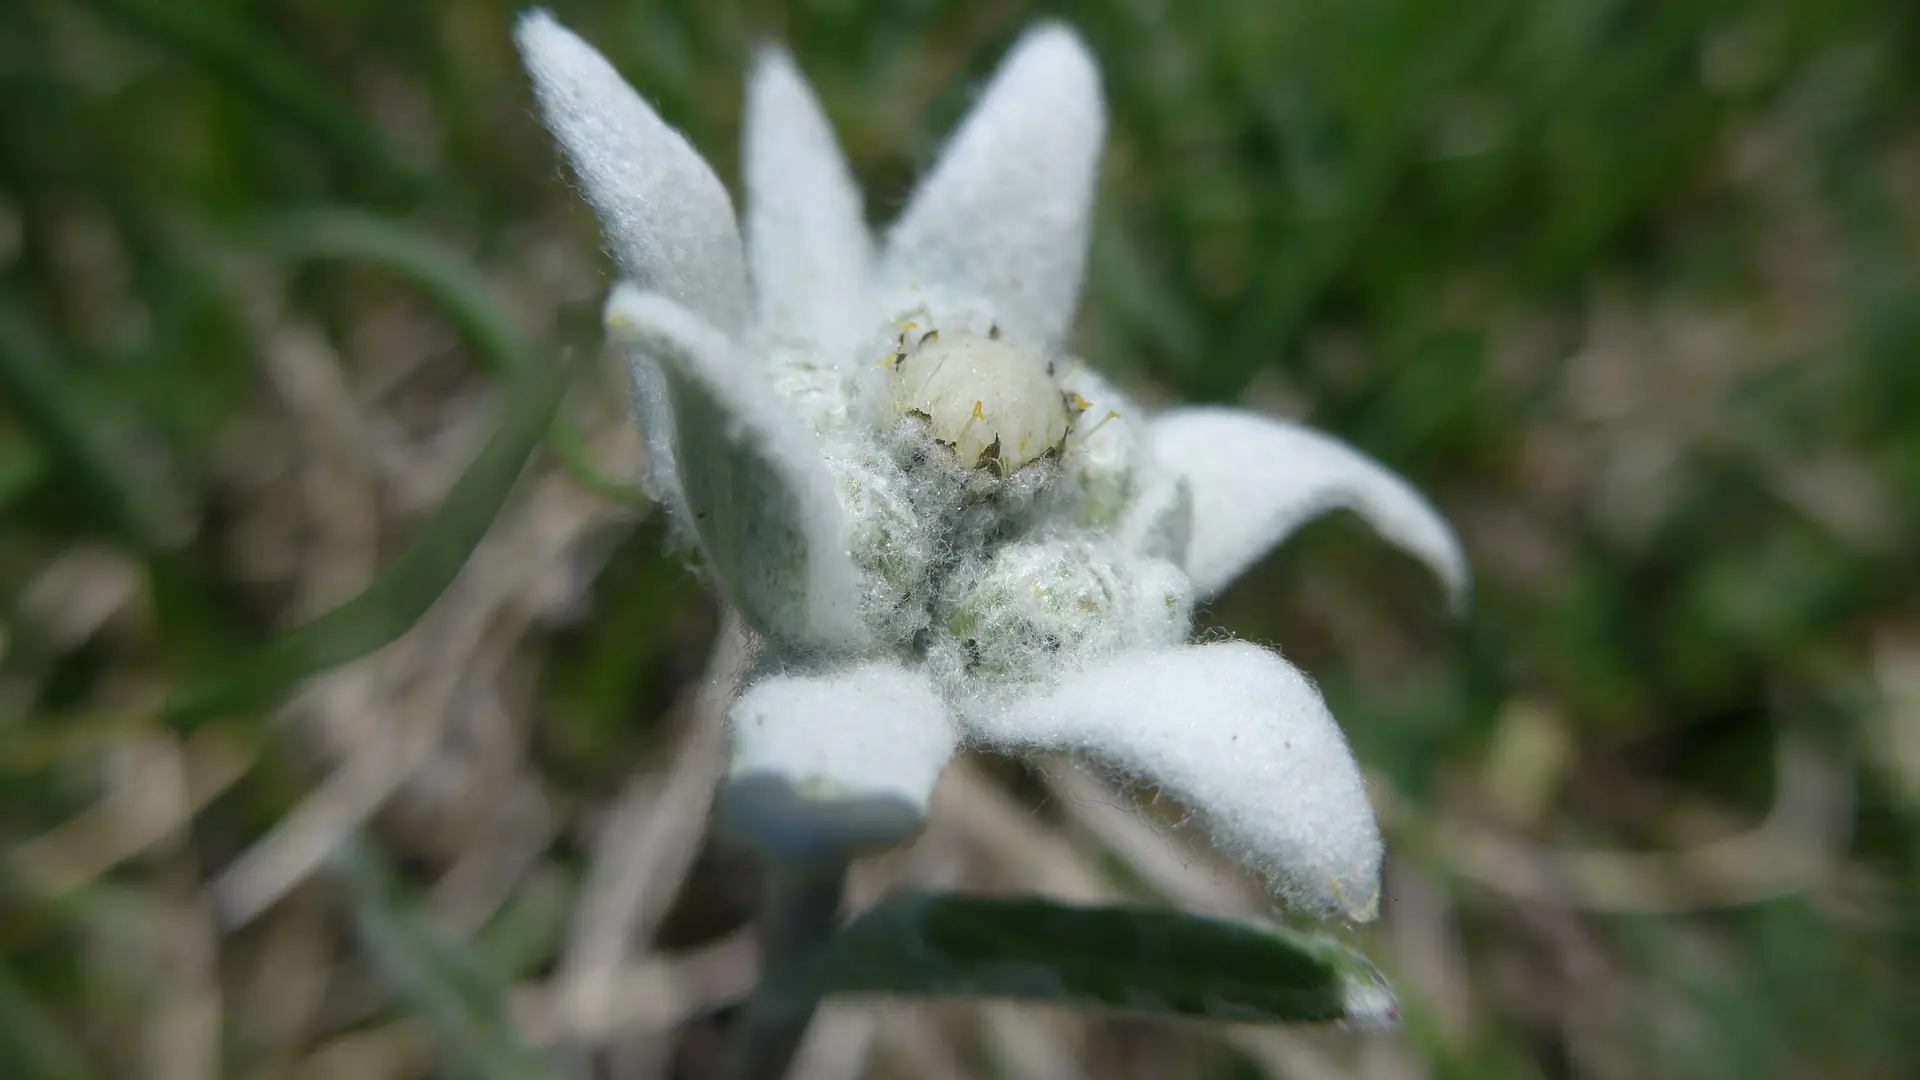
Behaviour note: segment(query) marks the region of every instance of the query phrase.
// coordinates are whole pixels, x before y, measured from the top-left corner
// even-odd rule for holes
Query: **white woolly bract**
[[[748,312],[745,265],[729,196],[702,158],[679,133],[667,126],[599,53],[540,9],[521,17],[514,32],[546,126],[553,132],[596,214],[608,244],[625,277],[677,301],[731,335],[742,331]],[[674,461],[673,417],[662,372],[650,357],[631,359],[636,411],[648,449],[647,488],[652,495],[672,508],[678,521],[686,522]]]
[[[768,47],[759,50],[748,82],[743,129],[743,170],[746,193],[745,231],[760,326],[767,336],[810,346],[819,362],[841,366],[851,361],[853,348],[874,322],[868,287],[872,247],[864,219],[861,196],[819,103],[783,48]]]
[[[1425,562],[1439,576],[1455,611],[1465,608],[1470,590],[1469,568],[1454,531],[1424,496],[1382,464],[1338,440],[1299,425],[1228,408],[1185,408],[1157,415],[1148,422],[1147,437],[1157,467],[1184,477],[1192,489],[1193,525],[1185,566],[1200,596],[1214,594],[1303,525],[1332,510],[1347,509],[1357,513],[1389,541]]]
[[[879,276],[894,316],[922,302],[947,326],[963,322],[962,310],[985,307],[1006,337],[1050,354],[1063,341],[1076,309],[1085,264],[1098,162],[1106,128],[1098,67],[1076,34],[1057,23],[1030,30],[1013,48],[887,238]]]
[[[816,443],[799,422],[746,366],[722,333],[667,298],[622,283],[610,296],[605,317],[610,334],[627,346],[657,359],[666,370],[675,416],[680,485],[694,529],[723,589],[757,629],[792,649],[840,653],[860,651],[871,639],[861,615],[863,584],[848,552],[849,526]]]
[[[939,775],[956,746],[956,736],[946,708],[925,673],[888,662],[874,662],[827,675],[779,674],[761,679],[748,688],[728,711],[734,740],[729,774],[736,778],[764,772],[787,778],[801,791],[825,799],[895,796],[924,811]]]
[[[1155,784],[1206,816],[1217,842],[1269,877],[1280,893],[1297,909],[1367,921],[1377,912],[1381,841],[1361,776],[1341,731],[1310,680],[1275,654],[1245,642],[1126,653],[1068,674],[1057,686],[1030,697],[967,714],[969,734],[994,747],[1082,752]]]
[[[564,150],[624,277],[697,313],[731,337],[741,334],[749,311],[745,265],[730,198],[702,157],[631,89],[603,56],[540,9],[521,17],[514,32],[544,120]]]

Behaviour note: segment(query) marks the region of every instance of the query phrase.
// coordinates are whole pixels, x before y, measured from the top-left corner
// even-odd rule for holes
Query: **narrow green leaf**
[[[523,370],[502,391],[505,414],[499,427],[410,544],[376,580],[354,598],[255,652],[223,673],[186,688],[169,701],[164,717],[174,727],[191,728],[225,715],[264,707],[282,696],[302,679],[369,654],[401,636],[424,614],[452,582],[491,525],[527,461],[551,423],[566,384],[566,371],[561,365],[540,365]]]
[[[550,432],[547,444],[569,477],[585,490],[612,503],[637,509],[652,506],[652,500],[635,485],[607,474],[593,460],[591,450],[582,432],[563,416],[558,416]]]
[[[351,258],[391,268],[423,290],[473,342],[487,369],[504,377],[502,423],[407,549],[361,595],[257,651],[251,658],[177,694],[165,711],[169,724],[188,729],[224,715],[267,706],[303,679],[371,653],[403,635],[444,592],[489,529],[530,455],[552,428],[568,381],[566,365],[538,362],[486,289],[453,254],[407,229],[364,214],[326,210],[287,217],[262,231],[266,248],[287,258]]]
[[[368,125],[320,79],[308,71],[295,55],[206,5],[178,0],[87,0],[95,9],[164,47],[173,49],[305,128],[343,158],[372,175],[377,182],[407,197],[423,196],[433,184],[425,173],[404,161],[379,133]]]
[[[406,226],[348,209],[312,210],[275,219],[261,230],[261,241],[269,251],[286,257],[347,259],[381,266],[403,276],[435,302],[476,349],[480,362],[496,375],[509,376],[534,364],[536,358],[496,297],[463,259],[428,237]],[[636,486],[607,475],[592,461],[590,449],[580,431],[562,416],[557,416],[548,437],[548,445],[574,482],[610,502],[641,508],[652,503]]]
[[[494,375],[507,376],[534,366],[532,354],[498,300],[458,254],[419,231],[387,218],[345,208],[301,210],[267,219],[242,240],[272,256],[296,260],[346,260],[381,267],[401,275],[430,298],[476,348],[480,363]]]
[[[353,927],[364,954],[377,966],[405,1002],[433,1030],[461,1075],[490,1080],[554,1080],[558,1076],[544,1061],[513,1038],[507,1018],[506,985],[497,972],[415,906],[393,895],[384,867],[364,844],[350,843],[334,856],[335,872],[348,886]]]
[[[791,1009],[834,995],[898,995],[916,997],[1004,998],[1239,1022],[1344,1022],[1374,1027],[1398,1021],[1398,1009],[1385,979],[1362,956],[1335,941],[1274,926],[1224,921],[1160,909],[1072,906],[1046,899],[907,894],[888,899],[853,921],[817,950],[771,976],[766,993]]]
[[[32,313],[9,296],[0,293],[0,409],[5,409],[35,440],[48,472],[57,476],[87,518],[88,524],[111,535],[146,563],[150,586],[172,647],[189,652],[220,636],[220,621],[177,556],[178,527],[169,525],[184,498],[154,481],[160,478],[128,466],[125,454],[103,433],[101,414],[107,409],[73,373],[56,342]],[[18,478],[23,484],[34,481],[30,475]],[[14,488],[6,498],[23,493]]]
[[[53,340],[33,316],[9,297],[0,297],[0,400],[49,453],[100,524],[146,555],[165,548],[152,499],[118,462],[100,436],[97,422],[100,409],[73,380]]]

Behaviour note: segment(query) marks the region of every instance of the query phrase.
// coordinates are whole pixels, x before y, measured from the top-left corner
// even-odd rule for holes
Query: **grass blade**
[[[7,297],[0,297],[0,390],[10,410],[56,462],[101,525],[147,556],[166,547],[142,488],[123,469],[98,434],[94,417],[99,411],[69,377],[52,339],[30,314]]]
[[[490,290],[457,255],[419,232],[377,217],[342,209],[307,211],[277,219],[261,230],[265,248],[284,257],[351,260],[379,266],[400,274],[436,302],[461,333],[473,344],[481,362],[496,375],[509,376],[535,363],[533,353]],[[652,503],[636,486],[600,471],[581,432],[563,416],[556,416],[547,444],[574,481],[607,501],[638,508]]]
[[[428,175],[406,162],[319,78],[309,73],[299,59],[267,39],[199,3],[158,0],[87,0],[94,8],[149,39],[186,56],[255,99],[267,103],[394,192],[414,198],[425,195],[433,184]]]
[[[507,1018],[505,983],[483,960],[449,936],[416,907],[394,896],[383,867],[365,844],[349,844],[334,856],[336,873],[348,886],[353,929],[364,954],[378,967],[409,1007],[434,1031],[460,1075],[489,1080],[557,1080],[557,1073],[513,1038]]]
[[[222,716],[268,706],[305,678],[369,654],[405,634],[449,586],[490,527],[528,459],[550,425],[566,383],[566,369],[557,365],[527,369],[502,392],[506,412],[500,425],[408,547],[366,589],[337,608],[292,631],[216,677],[178,693],[164,710],[168,724],[189,729]]]

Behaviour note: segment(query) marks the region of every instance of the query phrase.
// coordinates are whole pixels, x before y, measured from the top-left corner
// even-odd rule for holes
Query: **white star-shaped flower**
[[[744,136],[745,244],[724,187],[691,146],[656,115],[595,50],[538,11],[517,28],[544,119],[562,145],[624,277],[607,304],[607,328],[631,357],[656,494],[695,536],[717,587],[767,642],[759,670],[729,712],[735,748],[721,810],[768,848],[798,856],[826,846],[893,843],[916,827],[947,759],[963,744],[1029,752],[1081,752],[1165,790],[1204,814],[1218,842],[1261,871],[1296,910],[1369,919],[1376,910],[1381,842],[1358,767],[1315,687],[1276,653],[1247,643],[1188,644],[1193,609],[1305,522],[1336,507],[1354,510],[1438,572],[1457,607],[1467,593],[1467,567],[1453,532],[1416,490],[1356,450],[1299,426],[1231,409],[1187,407],[1147,417],[1063,349],[1081,290],[1105,119],[1097,65],[1071,29],[1043,24],[1017,43],[877,251],[854,183],[818,103],[784,51],[763,50],[749,80]]]

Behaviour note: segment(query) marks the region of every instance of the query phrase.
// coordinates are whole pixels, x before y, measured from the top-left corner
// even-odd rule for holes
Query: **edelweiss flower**
[[[735,746],[722,810],[778,851],[897,841],[918,824],[945,763],[960,745],[1084,753],[1169,792],[1206,815],[1218,841],[1261,871],[1297,910],[1367,919],[1376,911],[1381,843],[1358,768],[1315,687],[1275,653],[1247,643],[1188,644],[1192,611],[1305,521],[1347,507],[1438,571],[1457,606],[1468,589],[1465,562],[1450,528],[1415,490],[1354,449],[1295,425],[1225,408],[1185,408],[1147,417],[1063,349],[1082,283],[1105,115],[1096,64],[1072,30],[1045,24],[1021,38],[876,252],[855,186],[819,105],[785,52],[763,50],[750,76],[744,130],[744,246],[726,190],[694,150],[656,116],[596,51],[539,11],[517,28],[545,122],[558,137],[625,278],[607,303],[606,326],[630,354],[656,494],[695,536],[717,586],[766,642],[758,673],[729,711]]]

